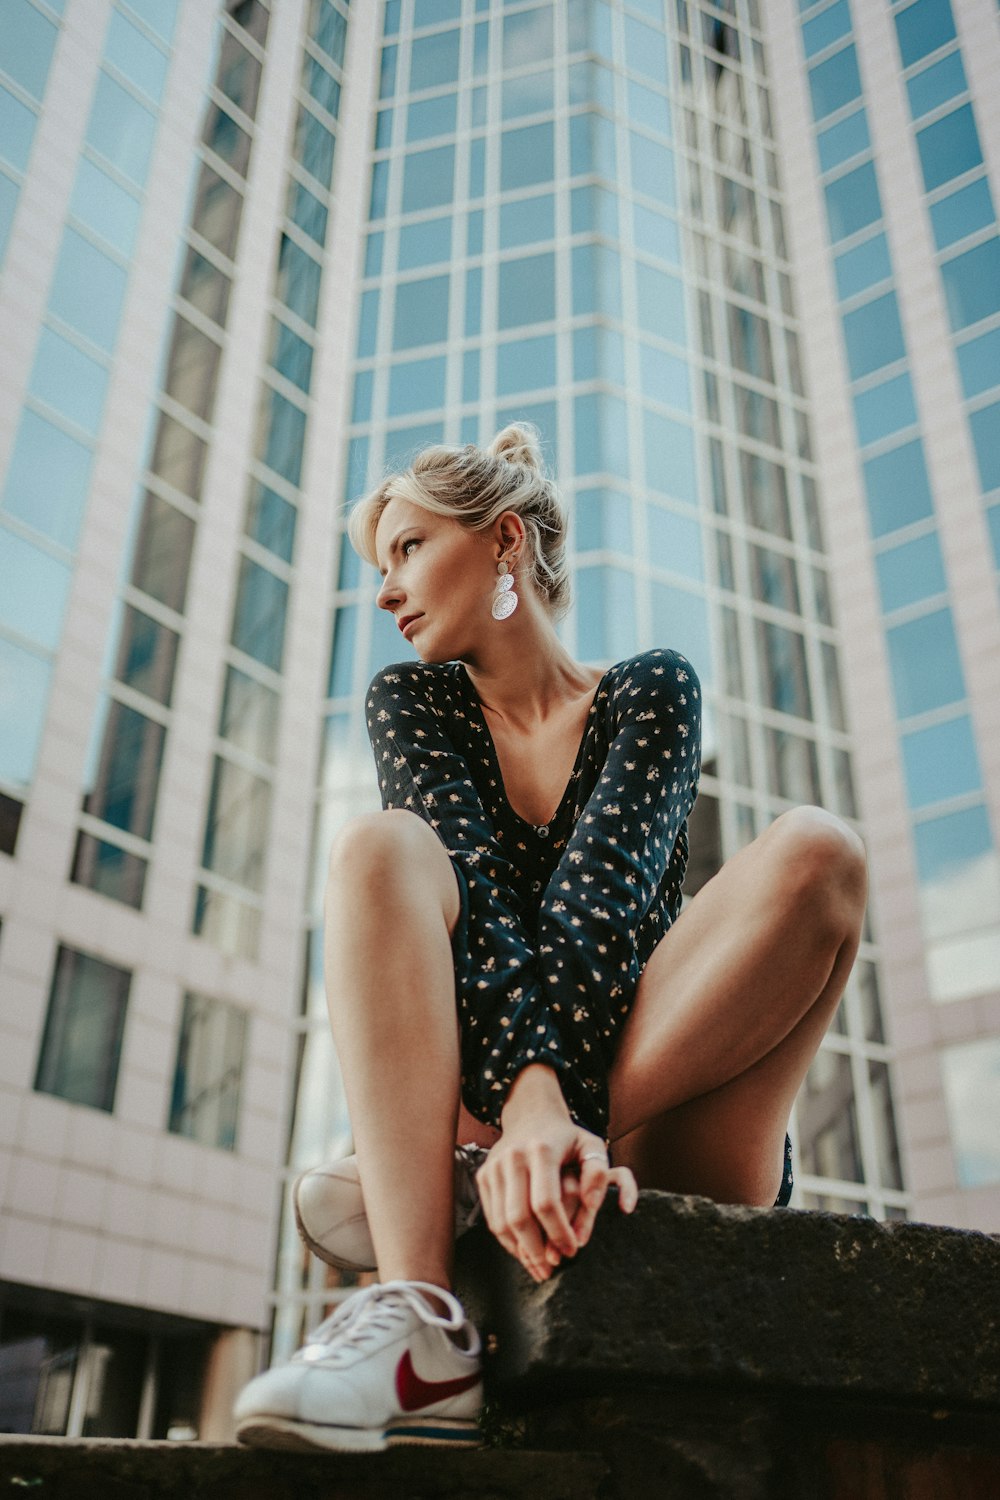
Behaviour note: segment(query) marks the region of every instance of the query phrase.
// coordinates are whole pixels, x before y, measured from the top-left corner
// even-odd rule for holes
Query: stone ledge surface
[[[537,1287],[482,1227],[459,1241],[458,1288],[474,1318],[494,1334],[496,1349],[490,1373],[496,1387],[520,1397],[572,1390],[594,1394],[648,1382],[719,1387],[732,1391],[784,1390],[934,1407],[1000,1411],[1000,1237],[915,1223],[883,1223],[859,1216],[725,1206],[700,1198],[643,1191],[634,1215],[624,1217],[613,1202],[604,1207],[587,1250]]]

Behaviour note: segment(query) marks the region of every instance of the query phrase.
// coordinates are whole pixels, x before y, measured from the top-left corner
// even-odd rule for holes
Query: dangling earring
[[[501,621],[513,614],[518,604],[518,596],[514,591],[514,579],[507,561],[502,559],[497,563],[498,578],[491,611],[494,619]]]

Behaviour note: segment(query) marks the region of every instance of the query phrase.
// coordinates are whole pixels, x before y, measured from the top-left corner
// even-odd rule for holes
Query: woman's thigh
[[[831,1020],[853,964],[863,918],[866,883],[863,845],[846,825],[817,809],[800,809],[779,819],[758,839],[738,853],[697,894],[654,950],[641,976],[610,1076],[611,1124],[615,1163],[631,1166],[641,1186],[702,1193],[722,1201],[771,1204],[780,1186],[785,1130],[794,1099]]]

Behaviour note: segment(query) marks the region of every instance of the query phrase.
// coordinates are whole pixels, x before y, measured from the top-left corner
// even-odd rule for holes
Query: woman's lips
[[[408,639],[411,631],[423,616],[419,614],[409,619],[401,628],[404,638]]]

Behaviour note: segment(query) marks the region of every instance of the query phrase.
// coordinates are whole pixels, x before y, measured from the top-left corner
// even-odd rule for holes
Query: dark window
[[[60,945],[57,956],[34,1088],[67,1100],[110,1112],[113,1108],[123,1030],[131,976],[129,972],[97,958]]]

